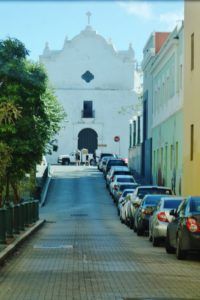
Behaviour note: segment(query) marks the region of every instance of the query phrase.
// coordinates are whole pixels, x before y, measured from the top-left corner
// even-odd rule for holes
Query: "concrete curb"
[[[49,186],[51,180],[51,176],[48,176],[44,187],[41,195],[41,201],[39,205],[40,205],[40,207],[44,206],[46,199],[47,194]]]
[[[4,249],[0,252],[0,264],[2,264],[8,256],[9,256],[16,250],[18,246],[24,242],[29,236],[38,230],[44,225],[45,221],[46,220],[38,220],[31,228],[27,229],[24,233],[19,235],[20,236],[16,238],[14,242],[10,244]]]

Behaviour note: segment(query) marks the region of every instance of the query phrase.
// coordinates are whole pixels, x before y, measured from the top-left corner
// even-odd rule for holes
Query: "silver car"
[[[166,238],[167,228],[168,224],[172,221],[173,216],[170,215],[170,211],[173,209],[177,209],[179,205],[180,205],[184,198],[180,197],[176,197],[175,196],[171,197],[162,197],[156,209],[153,214],[150,218],[149,223],[149,240],[153,242],[153,246],[158,246],[161,240],[162,240]]]

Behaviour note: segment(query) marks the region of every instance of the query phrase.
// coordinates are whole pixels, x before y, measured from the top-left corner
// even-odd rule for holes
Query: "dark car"
[[[105,170],[105,175],[106,175],[112,166],[126,166],[126,163],[121,159],[110,159],[107,163]]]
[[[180,205],[177,210],[172,210],[169,214],[174,216],[174,220],[168,225],[167,230],[166,245],[165,245],[167,253],[174,253],[176,249],[176,256],[178,259],[182,259],[186,258],[188,251],[193,250],[198,250],[200,253],[200,197],[192,197],[190,196],[183,201]]]
[[[135,213],[134,231],[137,231],[137,235],[140,236],[144,234],[144,232],[149,230],[149,221],[150,217],[153,213],[163,195],[157,195],[154,194],[150,195],[146,195],[141,202],[140,206],[138,208]]]

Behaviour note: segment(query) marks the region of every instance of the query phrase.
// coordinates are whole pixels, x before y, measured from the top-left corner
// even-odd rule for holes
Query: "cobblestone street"
[[[30,238],[1,269],[0,276],[0,300],[13,299],[21,300],[40,299],[130,299],[200,299],[200,260],[196,255],[192,255],[185,261],[178,261],[174,255],[166,255],[164,247],[153,248],[147,237],[139,237],[128,228],[120,223],[115,207],[106,189],[102,174],[94,168],[81,167],[55,166],[53,178],[50,185],[46,204],[41,210],[41,218],[45,218],[47,222],[44,227]]]

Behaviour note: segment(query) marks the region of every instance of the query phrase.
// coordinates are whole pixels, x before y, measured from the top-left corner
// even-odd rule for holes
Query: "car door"
[[[187,203],[186,200],[181,203],[176,212],[176,215],[173,220],[169,225],[168,231],[169,229],[170,244],[175,248],[176,248],[176,244],[177,234],[180,227],[180,225],[185,214],[185,208]]]

